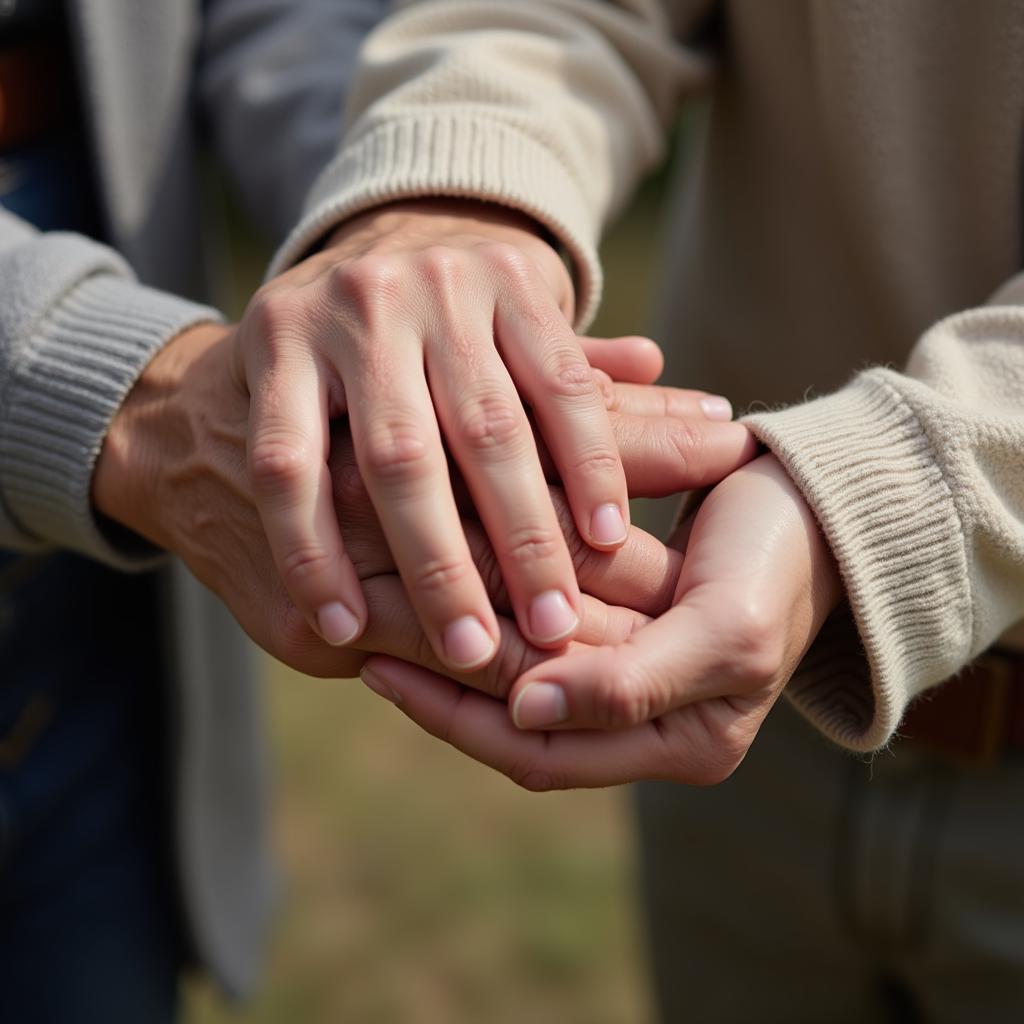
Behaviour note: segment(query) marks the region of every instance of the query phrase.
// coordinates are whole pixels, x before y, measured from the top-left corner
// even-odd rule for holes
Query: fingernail
[[[577,616],[563,593],[557,590],[550,590],[539,595],[534,599],[530,607],[529,622],[532,640],[544,643],[552,643],[568,635],[576,628],[578,621]]]
[[[371,669],[365,667],[360,670],[360,678],[366,686],[379,696],[398,706],[402,703],[401,696],[377,674]]]
[[[326,642],[334,646],[343,646],[355,638],[359,631],[359,623],[357,618],[346,606],[339,602],[331,602],[321,607],[317,614],[317,623],[320,634]]]
[[[601,545],[611,545],[620,543],[626,539],[626,528],[623,516],[619,507],[614,504],[606,504],[601,506],[593,513],[591,523],[591,537],[594,542]]]
[[[731,404],[726,398],[719,396],[709,396],[701,399],[700,404],[706,418],[715,421],[727,421],[731,420],[733,416],[733,412]]]
[[[520,693],[515,701],[512,713],[515,725],[521,729],[538,729],[565,722],[569,717],[567,701],[563,689],[555,683],[539,682],[526,686]]]
[[[463,669],[472,668],[488,660],[495,652],[495,642],[478,618],[468,615],[453,621],[445,630],[443,640],[447,662],[453,667]]]

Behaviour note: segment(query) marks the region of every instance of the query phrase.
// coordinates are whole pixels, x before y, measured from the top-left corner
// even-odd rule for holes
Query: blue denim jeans
[[[167,701],[157,624],[158,584],[154,575],[126,576],[66,552],[28,561],[0,552],[0,1016],[4,1021],[103,1024],[171,1021],[176,1017],[178,976],[184,958],[172,867],[167,762]]]

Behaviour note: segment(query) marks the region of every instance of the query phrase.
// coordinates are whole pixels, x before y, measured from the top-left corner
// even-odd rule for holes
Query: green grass
[[[191,1024],[354,1021],[373,1024],[446,1022],[619,1024],[647,1019],[640,932],[633,902],[628,807],[623,790],[531,796],[417,731],[399,712],[355,682],[306,679],[274,665],[268,690],[277,765],[276,833],[288,884],[265,987],[245,1012],[230,1014],[204,987],[189,991],[187,1019]]]

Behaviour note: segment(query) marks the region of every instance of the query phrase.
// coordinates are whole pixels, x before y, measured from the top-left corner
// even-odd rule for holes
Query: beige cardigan
[[[850,605],[831,619],[786,692],[822,731],[850,749],[871,750],[889,741],[910,698],[959,670],[1024,615],[1024,307],[1024,283],[1011,280],[1021,267],[1024,97],[1024,3],[1008,0],[790,2],[657,0],[436,0],[412,4],[371,38],[354,91],[346,145],[315,185],[305,217],[276,258],[283,267],[333,222],[394,197],[442,194],[487,198],[529,212],[560,238],[576,265],[580,327],[592,318],[602,286],[596,247],[603,226],[625,203],[640,177],[662,159],[666,133],[685,97],[709,92],[710,111],[693,172],[673,207],[660,340],[672,350],[677,379],[770,406],[835,389],[824,398],[748,417],[751,427],[778,454],[813,507],[841,567]]]

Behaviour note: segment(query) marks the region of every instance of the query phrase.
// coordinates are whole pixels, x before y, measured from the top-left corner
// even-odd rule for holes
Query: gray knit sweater
[[[195,160],[200,121],[255,214],[275,236],[283,235],[297,218],[303,194],[337,148],[344,95],[358,43],[387,7],[385,0],[218,0],[166,3],[159,0],[74,0],[68,5],[110,247],[67,233],[41,233],[0,208],[0,547],[21,551],[63,546],[126,569],[151,564],[157,554],[142,542],[113,545],[98,527],[89,500],[92,469],[112,416],[155,351],[187,326],[220,317],[218,311],[180,296],[202,294],[206,233],[200,218]],[[223,607],[177,567],[170,570],[165,620],[176,673],[177,832],[179,875],[194,948],[229,993],[250,989],[259,965],[272,884],[264,840],[261,734],[252,649]]]

